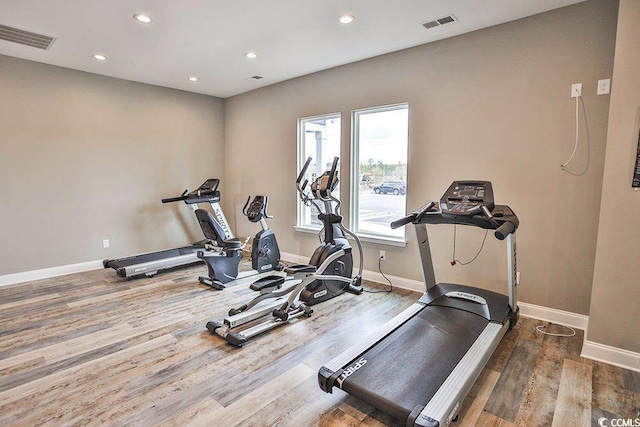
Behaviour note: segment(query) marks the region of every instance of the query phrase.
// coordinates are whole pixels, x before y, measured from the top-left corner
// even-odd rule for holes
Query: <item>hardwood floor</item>
[[[264,426],[378,426],[402,424],[372,407],[339,391],[327,395],[317,387],[317,368],[350,346],[353,340],[372,330],[417,300],[418,294],[400,290],[389,293],[348,294],[316,306],[312,318],[303,318],[251,340],[243,349],[234,348],[205,330],[204,324],[245,301],[252,291],[237,286],[218,292],[198,284],[197,276],[206,270],[201,265],[160,274],[152,279],[120,280],[113,271],[100,270],[0,288],[0,426],[78,425],[217,426],[249,425]],[[556,326],[523,317],[517,326],[507,334],[465,401],[456,425],[595,426],[599,417],[633,419],[640,418],[640,374],[580,358],[583,331],[570,338],[544,336],[534,329],[541,324],[553,331]],[[368,289],[382,289],[377,285],[367,284]]]

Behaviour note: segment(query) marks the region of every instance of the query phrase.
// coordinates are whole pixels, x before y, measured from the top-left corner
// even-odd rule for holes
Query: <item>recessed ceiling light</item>
[[[93,58],[100,61],[104,61],[108,58],[104,55],[100,54],[96,54],[92,55]]]
[[[194,76],[190,76],[192,77],[188,77],[188,80],[192,82],[200,81],[199,80],[199,78]]]
[[[339,22],[343,24],[349,24],[353,22],[355,18],[354,17],[354,16],[347,14],[343,14],[345,15],[341,15],[338,19]]]
[[[136,14],[132,17],[136,20],[141,23],[147,24],[152,22],[152,20],[148,15],[142,14]]]
[[[257,58],[257,54],[254,52],[247,52],[243,55],[249,59],[253,59]]]

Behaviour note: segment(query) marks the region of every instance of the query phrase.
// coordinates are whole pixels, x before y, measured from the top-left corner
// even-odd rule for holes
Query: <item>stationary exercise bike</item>
[[[266,196],[255,196],[250,204],[250,195],[242,211],[252,222],[259,222],[263,229],[254,236],[252,244],[252,270],[240,272],[238,268],[242,257],[242,252],[249,238],[242,242],[231,234],[229,230],[224,230],[212,212],[203,209],[199,209],[195,211],[199,224],[206,238],[216,243],[214,247],[208,247],[209,251],[200,251],[197,256],[206,263],[208,270],[208,276],[199,276],[199,282],[215,289],[221,290],[229,286],[244,283],[249,284],[264,279],[286,277],[286,273],[281,272],[282,266],[280,262],[280,253],[275,235],[266,223],[265,218],[271,218],[266,212],[268,200]]]
[[[331,255],[343,249],[346,253],[333,261],[326,269],[324,274],[351,278],[353,269],[353,257],[350,245],[345,234],[352,236],[356,243],[359,253],[359,268],[357,274],[352,282],[339,281],[328,279],[319,279],[308,284],[300,296],[300,300],[310,306],[340,295],[346,291],[356,294],[362,293],[363,252],[361,243],[357,235],[349,230],[342,224],[343,218],[340,214],[341,201],[332,195],[339,182],[336,169],[339,158],[335,157],[330,171],[326,171],[316,178],[310,186],[311,194],[305,192],[308,182],[306,174],[312,160],[309,156],[296,181],[297,189],[301,199],[306,206],[314,206],[319,213],[317,218],[324,224],[321,233],[321,244],[312,254],[309,264],[318,267]]]

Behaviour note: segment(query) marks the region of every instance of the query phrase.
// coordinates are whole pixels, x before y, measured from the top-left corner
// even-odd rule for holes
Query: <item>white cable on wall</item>
[[[573,151],[568,161],[562,164],[561,163],[561,168],[565,168],[573,159],[577,151],[578,144],[579,140],[579,114],[578,103],[580,96],[576,96],[575,98],[576,102],[575,121],[576,125],[575,130],[575,143]]]

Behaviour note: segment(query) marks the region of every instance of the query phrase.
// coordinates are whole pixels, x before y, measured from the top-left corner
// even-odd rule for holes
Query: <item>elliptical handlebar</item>
[[[312,157],[308,157],[301,171],[296,180],[296,183],[299,184],[306,173],[307,170],[312,160]],[[305,180],[305,183],[301,187],[303,190],[306,185],[307,180]]]
[[[336,172],[337,166],[339,159],[338,157],[334,157],[332,165],[328,179],[327,188],[327,189],[330,195],[333,185],[333,183]]]
[[[313,198],[308,195],[305,191],[309,181],[308,179],[304,179],[304,181],[300,184],[304,177],[312,160],[312,157],[308,157],[296,180],[296,186],[301,199],[303,203],[307,206],[314,205],[318,211],[321,211],[320,206],[315,202]]]

